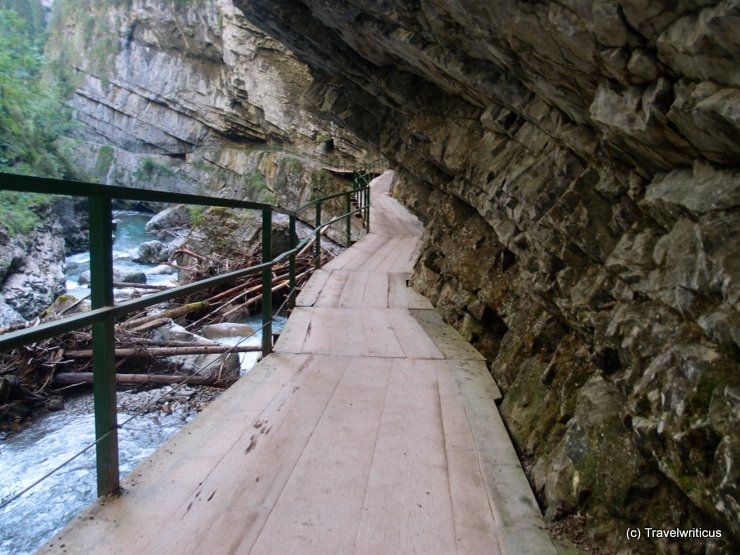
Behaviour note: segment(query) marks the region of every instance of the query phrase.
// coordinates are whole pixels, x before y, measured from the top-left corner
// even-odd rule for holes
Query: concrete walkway
[[[157,554],[404,554],[546,554],[555,552],[494,402],[500,396],[481,355],[440,319],[427,300],[405,286],[420,249],[421,225],[387,194],[391,173],[373,182],[371,233],[311,277],[272,354],[258,365],[123,481],[124,495],[95,503],[40,551],[46,553]]]

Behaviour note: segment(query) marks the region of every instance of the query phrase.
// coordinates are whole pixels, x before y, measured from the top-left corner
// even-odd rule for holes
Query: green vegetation
[[[14,236],[18,234],[25,234],[32,230],[41,220],[37,213],[36,209],[49,202],[49,197],[45,195],[26,193],[20,193],[9,191],[0,191],[0,225],[6,229],[10,237]]]
[[[147,181],[157,177],[157,176],[174,177],[176,176],[176,172],[168,166],[157,162],[150,157],[145,157],[142,161],[140,168],[133,173],[133,177],[137,180],[142,181]]]
[[[267,183],[264,177],[258,172],[255,172],[245,177],[246,183],[250,191],[259,192],[264,191],[267,187]]]
[[[0,9],[5,10],[10,10],[16,13],[19,18],[19,24],[22,26],[25,33],[32,37],[41,37],[45,30],[45,23],[44,10],[40,0],[0,0]]]
[[[72,172],[54,142],[64,130],[71,126],[71,117],[69,111],[63,107],[59,90],[42,77],[43,61],[41,46],[43,37],[31,34],[37,27],[24,21],[14,10],[0,8],[0,171],[6,172],[53,177],[72,176]]]
[[[96,161],[95,173],[102,179],[107,175],[115,158],[115,154],[114,150],[111,146],[105,145],[99,149]]]
[[[190,222],[192,226],[196,226],[203,222],[204,215],[205,210],[206,212],[207,207],[199,205],[189,205],[190,217]]]
[[[122,38],[119,34],[121,23],[118,13],[109,7],[130,7],[130,0],[55,0],[49,28],[48,50],[51,58],[50,69],[67,96],[81,85],[86,72],[98,77],[104,87],[108,87],[115,65],[115,59],[121,49]],[[78,71],[81,66],[85,71]]]
[[[247,196],[249,199],[260,202],[274,202],[274,196],[270,190],[268,184],[263,175],[257,172],[255,172],[248,175],[244,176],[244,182],[246,186]]]
[[[311,173],[310,177],[312,185],[314,198],[315,198],[335,192],[335,181],[333,176],[330,172],[323,168],[321,168]]]
[[[43,58],[41,52],[43,37],[43,14],[39,4],[26,0],[0,1],[0,171],[4,172],[51,177],[64,177],[71,173],[55,142],[61,132],[70,125],[70,114],[62,108],[61,98],[53,86],[42,79]],[[51,199],[45,195],[0,191],[0,226],[11,236],[28,233],[41,221],[38,210]]]
[[[290,156],[285,156],[280,159],[279,164],[279,172],[285,174],[298,174],[303,172],[303,163],[299,158]]]
[[[216,171],[217,169],[215,165],[209,163],[202,160],[198,160],[192,163],[193,167],[201,171],[212,173]]]

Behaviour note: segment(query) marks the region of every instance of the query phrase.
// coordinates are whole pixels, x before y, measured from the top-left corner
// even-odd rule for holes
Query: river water
[[[79,512],[96,499],[95,453],[93,447],[15,501],[0,511],[0,555],[21,555],[33,553]],[[17,434],[0,438],[0,501],[8,499],[90,445],[94,440],[94,421],[91,412],[91,394],[85,393],[64,401],[66,410],[41,416],[28,428]],[[131,420],[119,432],[119,443],[121,474],[125,474],[193,418],[195,414],[175,411],[171,414],[147,414]],[[149,215],[128,211],[115,213],[119,221],[114,244],[114,263],[117,267],[147,272],[154,266],[134,263],[131,259],[140,243],[155,238],[143,230]],[[68,258],[67,291],[84,296],[90,291],[78,285],[78,275],[89,267],[89,255],[82,253]],[[243,373],[256,363],[258,353],[244,353],[240,355]],[[173,279],[172,275],[149,276],[148,283],[164,283]],[[287,318],[277,315],[273,326],[274,332],[282,329]],[[242,343],[248,345],[260,345],[260,335],[256,334]],[[261,322],[258,315],[245,322],[257,329]],[[129,419],[131,415],[119,412],[119,423]],[[227,338],[223,342],[235,343],[243,338]]]
[[[68,521],[95,499],[95,454],[94,447],[14,502],[0,511],[0,553],[18,555],[34,552]],[[69,405],[65,411],[49,414],[39,419],[29,428],[3,441],[0,451],[0,472],[2,476],[0,500],[26,487],[95,441],[93,415],[86,411],[89,404],[83,397],[76,401],[82,407],[79,412]],[[119,434],[119,445],[122,474],[128,473],[135,464],[150,454],[184,424],[175,413],[158,417],[146,416],[131,421]],[[119,421],[123,421],[128,415],[119,414]]]
[[[152,215],[134,211],[114,211],[114,217],[117,221],[113,246],[113,263],[115,268],[125,271],[138,271],[147,274],[147,283],[157,285],[170,285],[176,277],[176,273],[153,273],[157,267],[152,264],[141,264],[132,260],[136,257],[139,244],[147,241],[158,240],[157,236],[145,230],[145,226]],[[85,287],[79,287],[78,281],[81,273],[90,269],[90,257],[88,251],[69,256],[66,260],[66,282],[67,292],[77,296],[87,296],[90,290]]]

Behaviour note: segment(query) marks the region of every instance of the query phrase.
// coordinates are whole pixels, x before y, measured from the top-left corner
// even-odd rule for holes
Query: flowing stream
[[[0,555],[32,554],[79,512],[95,500],[95,452],[93,447],[6,507],[0,510]],[[91,409],[91,394],[85,393],[64,401],[66,410],[41,416],[28,428],[16,434],[0,438],[0,502],[17,493],[84,449],[94,441],[94,421]],[[120,468],[123,476],[182,427],[194,414],[175,411],[170,414],[146,414],[132,420],[119,433]],[[114,263],[115,267],[147,272],[154,266],[131,261],[139,244],[155,237],[143,230],[149,215],[128,211],[115,213],[118,223],[114,245]],[[68,258],[67,288],[69,293],[85,296],[90,291],[78,285],[79,274],[89,268],[89,255],[82,253]],[[240,359],[243,374],[254,365],[258,357],[258,353],[242,353]],[[163,283],[172,279],[172,275],[149,276],[148,283]],[[273,324],[273,331],[280,331],[287,319],[279,314]],[[243,342],[247,345],[261,345],[260,333]],[[261,320],[258,315],[245,321],[257,330]],[[218,341],[233,344],[244,338],[230,337]],[[131,415],[119,412],[119,423],[127,420]]]
[[[95,448],[89,450],[11,504],[0,511],[0,553],[17,555],[32,553],[81,510],[95,500]],[[67,409],[61,412],[48,414],[38,420],[29,428],[4,440],[0,448],[0,472],[3,482],[0,486],[0,500],[26,487],[86,447],[94,441],[94,422],[87,400],[84,396],[67,403]],[[119,432],[119,445],[122,474],[128,473],[135,464],[150,454],[184,424],[175,413],[156,417],[148,415],[135,419]],[[128,416],[119,412],[119,422]]]
[[[116,210],[113,215],[117,222],[113,247],[113,260],[114,268],[128,272],[136,271],[146,273],[148,284],[163,285],[171,284],[176,277],[175,272],[163,273],[157,273],[157,265],[137,263],[133,261],[137,254],[138,248],[141,243],[158,239],[155,235],[146,231],[145,226],[152,215],[136,211],[125,210]],[[66,284],[67,292],[79,297],[89,295],[89,288],[79,286],[80,274],[90,269],[90,257],[88,251],[69,256],[66,260]]]

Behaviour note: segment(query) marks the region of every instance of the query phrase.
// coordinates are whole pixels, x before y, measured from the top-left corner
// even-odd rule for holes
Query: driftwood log
[[[169,319],[174,319],[195,311],[206,308],[210,305],[204,301],[199,301],[190,303],[145,317],[127,320],[120,325],[121,327],[131,329],[134,331],[144,331],[147,329],[151,329],[150,326],[153,322],[165,321]]]
[[[132,288],[153,290],[160,291],[166,290],[172,287],[161,285],[147,284],[128,282],[113,281],[113,286],[116,288]]]
[[[158,313],[152,309],[122,317],[115,326],[117,383],[123,385],[160,385],[180,383],[225,387],[233,378],[219,374],[186,376],[181,373],[170,374],[165,360],[161,365],[153,358],[182,355],[260,352],[262,347],[219,345],[204,345],[182,340],[178,341],[147,337],[149,331],[175,320],[189,331],[197,333],[202,325],[225,322],[252,313],[262,302],[260,272],[235,281],[227,286],[222,285],[181,297],[176,301],[160,305]],[[91,333],[85,329],[0,354],[0,367],[3,371],[3,379],[8,373],[17,377],[17,391],[23,392],[23,400],[17,392],[9,395],[10,399],[0,401],[0,424],[15,417],[16,412],[7,412],[11,403],[28,404],[24,399],[31,398],[43,401],[48,395],[76,385],[93,383],[92,364]],[[186,282],[205,278],[261,263],[260,252],[239,261],[209,257],[182,251],[194,262],[190,268],[181,267],[181,278]],[[277,294],[273,300],[284,300],[289,290],[289,263],[286,259],[272,267],[272,292]],[[313,237],[296,256],[296,280],[299,284],[311,274],[315,265]],[[142,294],[169,288],[165,286],[117,282],[113,286],[138,288]],[[89,295],[57,314],[46,317],[44,321],[56,319],[76,309]],[[37,320],[3,329],[0,333],[22,329],[38,324],[42,320]],[[326,263],[332,257],[328,251],[322,251],[321,262]],[[25,413],[35,409],[30,405]],[[145,373],[144,364],[151,373]],[[132,361],[127,369],[126,360]]]
[[[182,382],[192,385],[222,385],[224,380],[216,376],[205,376],[195,375],[191,376],[175,375],[141,374],[126,374],[120,373],[115,375],[117,384],[122,385],[155,384],[174,384]],[[61,386],[93,383],[93,372],[60,372],[55,374],[54,379],[54,385]]]
[[[240,346],[218,345],[206,345],[190,344],[187,346],[167,347],[131,348],[118,348],[114,351],[117,358],[142,358],[158,356],[166,356],[231,353],[254,352],[261,352],[261,346]],[[93,350],[73,350],[69,351],[65,351],[64,356],[74,359],[87,358],[92,358],[93,354]]]

